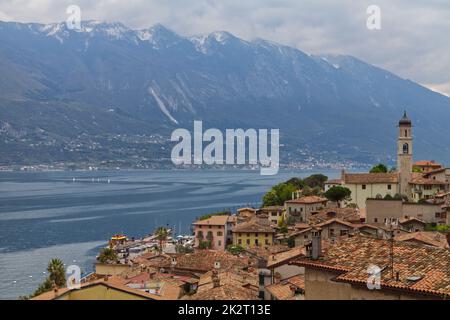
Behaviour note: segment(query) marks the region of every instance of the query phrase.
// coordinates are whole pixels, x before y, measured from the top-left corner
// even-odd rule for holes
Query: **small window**
[[[259,244],[259,243],[258,239],[255,239],[254,243],[257,247]]]
[[[246,241],[247,245],[250,245],[250,239],[247,239]]]
[[[241,245],[242,245],[242,239],[238,239],[238,244]]]
[[[392,185],[388,185],[388,190],[391,190],[392,189]]]
[[[269,240],[267,238],[265,241],[265,245],[269,245]]]
[[[366,190],[366,185],[362,185],[362,189],[365,190]]]
[[[329,231],[329,235],[330,237],[334,236],[335,232],[334,233],[334,229],[330,228]]]
[[[406,142],[403,146],[403,154],[409,154],[409,146]]]
[[[377,223],[378,221],[378,219],[376,218],[374,218],[374,222]]]
[[[218,242],[218,246],[221,246],[222,245],[222,241],[220,239]]]

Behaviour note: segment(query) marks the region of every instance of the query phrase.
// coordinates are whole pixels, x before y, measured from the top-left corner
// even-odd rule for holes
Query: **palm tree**
[[[158,248],[160,253],[162,252],[162,248],[163,242],[167,240],[168,235],[168,231],[167,229],[163,227],[159,227],[155,232],[156,238],[159,242],[159,248]]]
[[[105,248],[103,249],[102,249],[98,257],[98,259],[101,263],[114,262],[118,260],[117,255],[115,251],[113,249],[109,248]]]
[[[64,287],[66,284],[66,275],[65,277],[66,271],[63,262],[59,259],[52,259],[49,263],[47,269],[49,273],[49,280],[57,286],[60,287]]]

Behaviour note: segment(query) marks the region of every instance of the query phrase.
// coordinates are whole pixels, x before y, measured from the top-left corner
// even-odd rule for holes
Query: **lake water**
[[[243,205],[259,205],[263,194],[273,185],[295,176],[304,177],[317,172],[307,171],[281,171],[277,176],[260,176],[259,171],[242,170],[230,171],[195,170],[189,171],[176,170],[172,171],[122,171],[100,172],[0,172],[0,299],[15,299],[21,295],[30,294],[45,277],[46,265],[51,258],[60,258],[68,265],[75,264],[80,266],[85,273],[92,271],[96,255],[101,247],[105,245],[112,234],[123,233],[130,237],[141,237],[150,233],[158,226],[169,226],[176,229],[177,233],[189,233],[191,224],[195,218],[204,214],[226,209],[234,210]],[[339,176],[339,171],[320,171],[332,178]]]

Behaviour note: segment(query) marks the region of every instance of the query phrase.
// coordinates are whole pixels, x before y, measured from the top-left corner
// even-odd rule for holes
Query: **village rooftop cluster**
[[[307,194],[301,189],[294,191],[283,204],[252,208],[241,208],[234,212],[214,214],[200,218],[192,224],[193,235],[174,237],[169,229],[159,228],[154,234],[142,239],[129,239],[123,235],[112,236],[108,248],[103,249],[98,258],[94,273],[82,279],[80,287],[72,289],[52,283],[52,289],[32,297],[36,300],[226,300],[281,300],[428,299],[448,299],[450,295],[450,169],[432,161],[413,162],[413,146],[412,123],[405,113],[399,124],[397,168],[389,172],[353,173],[342,172],[340,180],[327,180],[318,194]],[[348,189],[350,194],[341,198],[330,197],[330,190]],[[377,268],[377,274],[370,273],[371,268]]]

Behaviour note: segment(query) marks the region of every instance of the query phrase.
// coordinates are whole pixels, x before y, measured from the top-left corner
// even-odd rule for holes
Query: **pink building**
[[[195,247],[197,247],[203,242],[211,242],[211,250],[219,250],[224,251],[227,245],[231,244],[229,236],[231,230],[230,230],[233,226],[233,217],[225,215],[223,216],[213,216],[209,219],[203,220],[198,221],[193,224],[194,228],[195,238]]]

